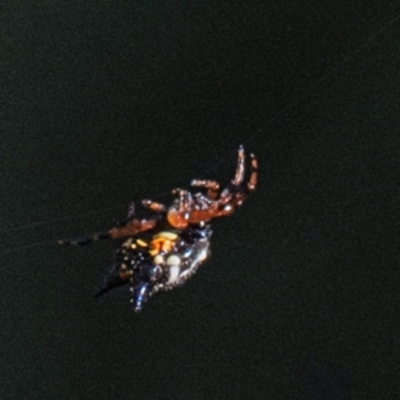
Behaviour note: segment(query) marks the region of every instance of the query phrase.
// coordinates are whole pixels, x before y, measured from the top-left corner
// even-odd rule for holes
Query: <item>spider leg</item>
[[[207,194],[208,197],[213,200],[217,198],[218,194],[219,188],[220,187],[218,182],[211,180],[199,180],[195,179],[191,181],[191,186],[196,187],[202,187],[208,189]]]
[[[73,245],[84,246],[89,244],[95,241],[106,239],[118,239],[126,237],[135,235],[141,232],[146,231],[155,227],[158,223],[158,219],[154,218],[152,219],[141,219],[143,220],[136,219],[130,220],[123,225],[113,228],[107,232],[94,234],[93,236],[79,238],[69,239],[63,239],[58,241],[58,244],[63,245]]]
[[[178,198],[174,200],[172,206],[168,209],[167,216],[167,220],[173,227],[182,229],[186,228],[190,221],[192,210],[196,205],[190,192],[183,189],[177,188],[172,190],[172,194],[178,196]]]
[[[131,203],[128,214],[128,220],[124,223],[112,229],[108,232],[110,238],[115,239],[131,236],[135,235],[141,232],[154,228],[161,219],[161,215],[156,215],[148,219],[129,219],[129,217],[133,217],[135,213],[135,207],[134,203]],[[159,214],[166,213],[166,207],[161,203],[156,202],[151,200],[146,199],[142,201],[142,205],[147,208]]]
[[[188,222],[193,223],[210,220],[216,217],[231,215],[244,201],[248,193],[255,190],[257,183],[257,160],[253,154],[250,155],[250,176],[246,185],[244,185],[245,169],[245,163],[246,159],[243,146],[240,146],[238,150],[236,170],[235,175],[228,186],[223,190],[218,199],[216,196],[219,188],[217,182],[204,180],[196,180],[192,181],[192,186],[204,187],[209,190],[208,197],[200,193],[195,194],[195,205],[191,207],[188,219]]]
[[[177,195],[178,195],[178,213],[181,214],[188,213],[191,205],[192,205],[193,201],[193,199],[191,193],[187,190],[177,188],[172,191],[172,194]]]
[[[85,237],[70,239],[66,239],[58,240],[58,244],[63,245],[73,245],[84,246],[96,241],[110,238],[110,230],[109,232],[99,233],[89,237]]]
[[[114,220],[115,226],[116,227],[124,227],[128,222],[132,220],[135,215],[136,211],[136,207],[134,202],[131,202],[129,205],[128,209],[127,218],[122,221],[118,221]]]
[[[194,196],[196,205],[200,207],[200,209],[205,210],[210,208],[213,204],[213,200],[211,199],[207,196],[201,193],[196,193]]]
[[[159,218],[152,218],[150,219],[133,219],[127,222],[124,226],[118,227],[113,228],[107,233],[109,238],[113,239],[117,239],[125,237],[133,236],[141,232],[149,230],[155,227],[159,221]]]
[[[143,304],[148,298],[150,294],[150,285],[147,283],[143,282],[139,284],[134,286],[130,286],[131,297],[130,301],[135,312],[139,312],[142,310]]]
[[[258,179],[258,161],[254,154],[252,152],[250,155],[251,160],[250,165],[250,176],[249,180],[247,184],[247,191],[250,192],[255,190],[257,185]]]
[[[242,145],[240,145],[238,151],[238,155],[236,171],[234,179],[231,181],[233,186],[240,186],[242,183],[244,178],[245,168],[245,156],[244,149]]]
[[[158,213],[162,213],[166,212],[166,208],[164,204],[147,199],[143,200],[142,201],[142,205],[147,208],[148,208],[153,211]]]
[[[228,215],[235,211],[243,202],[248,194],[256,189],[258,174],[258,164],[257,159],[254,154],[250,154],[250,176],[246,186],[243,183],[245,172],[245,155],[243,147],[241,145],[238,150],[238,161],[235,176],[230,185],[222,191],[218,204],[217,211],[215,212],[216,216],[221,216]]]
[[[250,155],[250,174],[249,179],[245,187],[244,187],[243,183],[245,171],[245,157],[244,150],[242,146],[240,146],[238,152],[238,160],[235,178],[231,181],[231,185],[224,189],[221,195],[221,199],[222,203],[229,202],[232,197],[235,197],[235,192],[237,195],[242,194],[238,197],[242,197],[255,190],[257,185],[258,177],[258,160],[252,152]]]
[[[226,204],[232,199],[233,193],[239,193],[244,179],[245,169],[245,155],[243,146],[241,145],[238,150],[237,165],[234,179],[231,180],[231,184],[222,191],[219,201],[220,204]]]

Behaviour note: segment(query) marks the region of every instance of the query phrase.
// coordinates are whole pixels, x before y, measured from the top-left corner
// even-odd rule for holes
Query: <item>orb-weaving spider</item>
[[[255,190],[257,182],[257,160],[253,154],[250,155],[250,172],[248,181],[244,183],[245,169],[245,152],[241,145],[238,150],[236,173],[230,184],[220,193],[218,182],[210,180],[192,180],[191,186],[202,189],[205,193],[200,191],[195,193],[182,189],[175,189],[171,192],[175,197],[170,207],[166,207],[164,204],[150,200],[142,200],[141,204],[153,214],[147,219],[137,219],[134,204],[130,206],[127,222],[106,232],[83,238],[60,240],[59,244],[84,245],[100,239],[124,239],[117,251],[115,264],[112,271],[95,297],[98,297],[116,287],[128,284],[132,295],[131,300],[134,311],[140,311],[144,302],[153,294],[159,291],[169,290],[181,285],[196,272],[197,268],[209,257],[210,240],[212,233],[210,222],[214,218],[230,215],[242,204],[248,193]]]

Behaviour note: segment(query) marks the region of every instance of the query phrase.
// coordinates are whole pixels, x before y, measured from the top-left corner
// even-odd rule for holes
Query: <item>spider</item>
[[[146,199],[141,201],[141,205],[150,211],[150,218],[137,218],[134,202],[130,205],[126,222],[106,232],[83,238],[59,240],[58,244],[83,246],[100,239],[118,239],[123,240],[116,252],[116,259],[112,269],[101,288],[95,296],[98,297],[119,286],[129,285],[133,310],[137,312],[141,310],[145,301],[156,292],[169,290],[181,285],[196,272],[198,268],[210,256],[211,220],[218,217],[231,215],[243,202],[248,194],[256,189],[257,181],[257,159],[250,153],[250,168],[249,179],[245,183],[245,152],[242,145],[238,149],[236,173],[228,186],[222,192],[217,181],[192,179],[191,186],[201,191],[195,192],[178,188],[171,191],[174,196],[172,204],[168,207],[161,203]]]

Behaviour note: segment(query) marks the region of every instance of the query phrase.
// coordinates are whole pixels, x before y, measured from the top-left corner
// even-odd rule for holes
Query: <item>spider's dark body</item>
[[[256,188],[257,180],[257,159],[251,154],[251,169],[248,181],[244,184],[245,166],[245,157],[244,150],[241,146],[238,151],[238,159],[235,177],[227,187],[219,194],[219,185],[216,181],[202,180],[193,180],[191,186],[205,189],[207,193],[199,192],[195,193],[182,189],[175,189],[171,192],[176,196],[170,207],[150,200],[143,200],[142,205],[151,211],[152,215],[146,219],[138,219],[131,204],[127,221],[105,233],[97,234],[88,238],[60,240],[60,244],[84,245],[98,239],[124,239],[117,251],[114,267],[97,296],[101,295],[118,286],[129,284],[132,297],[131,302],[135,311],[140,311],[145,301],[156,292],[169,290],[181,285],[196,272],[199,266],[210,256],[210,240],[212,233],[210,221],[214,218],[232,214],[243,202],[247,194]]]
[[[146,235],[140,235],[130,238],[123,242],[117,251],[115,263],[116,268],[110,275],[98,293],[97,297],[118,286],[126,284],[129,279],[132,306],[135,311],[140,311],[147,298],[159,291],[169,290],[181,285],[195,273],[200,264],[209,257],[210,238],[212,233],[209,225],[202,227],[192,228],[181,231],[171,229],[167,230],[150,232]]]

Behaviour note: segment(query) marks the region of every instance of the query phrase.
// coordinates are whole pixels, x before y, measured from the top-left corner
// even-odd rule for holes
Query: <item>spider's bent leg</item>
[[[115,227],[112,229],[118,228],[122,228],[129,224],[133,219],[136,213],[136,206],[135,202],[131,202],[128,207],[128,211],[126,219],[125,219],[122,221],[114,221],[115,223]]]
[[[147,199],[143,200],[142,201],[142,205],[147,208],[155,212],[160,213],[166,212],[166,208],[164,204]]]
[[[154,218],[150,219],[141,219],[143,220],[135,219],[131,220],[127,222],[124,226],[118,227],[113,228],[107,233],[109,238],[113,239],[117,239],[132,236],[144,231],[154,228],[158,222],[158,218]]]
[[[172,190],[172,194],[178,196],[178,198],[174,200],[172,206],[168,210],[167,215],[167,219],[170,224],[174,227],[183,229],[187,227],[192,209],[194,206],[194,201],[192,196],[190,192],[182,189],[177,188]]]
[[[258,177],[258,161],[254,154],[250,154],[251,161],[250,164],[250,176],[249,180],[247,184],[247,191],[250,192],[255,190],[257,185]]]
[[[231,181],[233,186],[240,186],[242,183],[244,178],[245,166],[245,155],[243,146],[241,145],[238,150],[238,155],[236,171],[234,179]]]
[[[173,194],[178,194],[179,198],[178,199],[178,204],[177,211],[180,216],[187,222],[189,220],[191,211],[194,206],[194,202],[192,194],[187,190],[177,188],[172,191]]]
[[[172,194],[177,195],[178,195],[178,212],[181,213],[187,213],[193,201],[192,197],[189,191],[183,189],[177,188],[172,190]]]
[[[197,207],[195,207],[196,209],[198,208],[202,210],[205,210],[211,208],[213,204],[214,200],[209,198],[209,196],[207,196],[201,193],[196,193],[194,196],[194,200]]]
[[[241,191],[245,173],[245,155],[243,146],[241,145],[238,150],[237,166],[234,179],[232,179],[230,185],[224,189],[221,193],[219,203],[221,204],[225,204],[231,201],[233,194]]]
[[[218,182],[211,180],[199,180],[195,179],[191,181],[191,186],[196,187],[202,187],[208,189],[207,194],[208,197],[213,200],[217,198],[219,187],[220,187]]]
[[[231,182],[231,185],[230,185],[222,191],[220,198],[221,198],[220,202],[224,204],[231,201],[233,198],[237,197],[239,202],[243,201],[244,197],[249,193],[255,190],[257,185],[258,171],[258,160],[252,152],[250,155],[250,174],[249,179],[246,186],[244,187],[243,183],[245,172],[245,157],[244,150],[241,145],[238,151],[238,162],[235,177]]]
[[[243,184],[244,174],[245,172],[244,165],[245,158],[242,146],[240,147],[238,153],[238,163],[235,178],[232,180],[230,185],[222,191],[220,198],[218,201],[218,211],[216,212],[216,216],[222,216],[229,215],[237,209],[243,202],[248,194],[256,189],[258,174],[258,161],[254,154],[250,154],[250,175],[246,185]]]
[[[123,227],[132,220],[135,215],[136,211],[136,207],[134,202],[131,202],[128,207],[127,217],[122,221],[118,220],[113,220],[115,227]]]
[[[102,233],[98,233],[92,236],[72,239],[67,239],[59,240],[57,244],[64,245],[75,245],[84,246],[89,244],[95,241],[106,239],[117,239],[135,235],[135,234],[151,229],[155,227],[158,221],[157,219],[144,219],[140,220],[136,219],[133,219],[124,224],[124,225],[113,228],[107,232]]]

